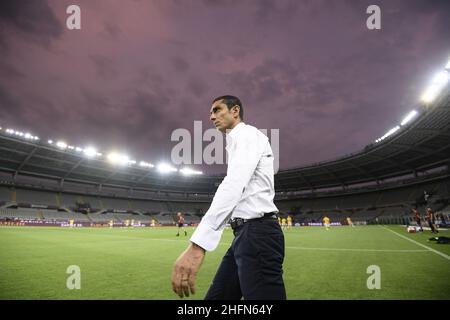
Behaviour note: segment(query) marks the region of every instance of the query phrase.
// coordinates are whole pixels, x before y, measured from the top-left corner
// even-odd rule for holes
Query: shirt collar
[[[228,134],[229,137],[231,138],[235,138],[239,131],[240,131],[244,128],[245,124],[244,122],[241,122],[237,124]]]

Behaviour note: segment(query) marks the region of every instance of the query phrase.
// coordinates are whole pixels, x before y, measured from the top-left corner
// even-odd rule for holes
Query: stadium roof
[[[381,141],[369,145],[359,152],[334,160],[287,170],[280,170],[275,177],[276,191],[307,190],[340,187],[384,180],[409,175],[414,175],[427,170],[444,167],[447,172],[450,164],[450,86],[447,85],[436,100],[421,107],[421,111],[415,120],[401,127],[398,131]],[[90,158],[78,153],[60,149],[36,139],[24,139],[19,136],[8,134],[0,130],[0,172],[15,175],[24,175],[52,179],[126,188],[193,193],[213,193],[224,177],[219,175],[187,176],[176,174],[163,174],[148,168],[136,166],[114,166],[106,160],[93,157]]]

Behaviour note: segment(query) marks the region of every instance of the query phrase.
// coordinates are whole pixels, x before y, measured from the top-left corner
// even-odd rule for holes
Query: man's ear
[[[237,116],[239,116],[240,108],[238,105],[233,106],[233,109],[236,110],[237,110]]]

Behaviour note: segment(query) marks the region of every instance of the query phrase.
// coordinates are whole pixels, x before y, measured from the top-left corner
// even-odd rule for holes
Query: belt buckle
[[[238,227],[243,225],[245,221],[243,220],[245,219],[240,218],[236,218],[232,220],[231,220],[230,224],[232,229],[234,230],[235,229]]]

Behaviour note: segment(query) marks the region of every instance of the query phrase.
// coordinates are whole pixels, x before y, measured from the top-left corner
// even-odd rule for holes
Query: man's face
[[[239,119],[238,114],[239,116],[239,107],[235,107],[228,109],[227,105],[223,103],[223,99],[218,101],[214,102],[211,108],[210,113],[210,119],[214,124],[217,129],[222,132],[225,133],[227,129],[231,129],[238,123]]]

